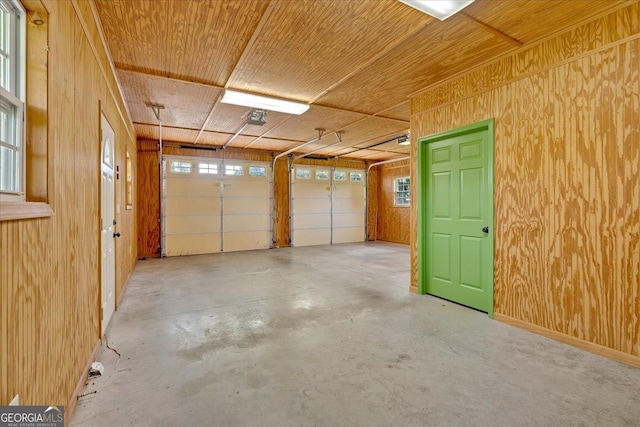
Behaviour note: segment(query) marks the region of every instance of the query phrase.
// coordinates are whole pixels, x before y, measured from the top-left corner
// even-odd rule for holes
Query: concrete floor
[[[636,369],[491,320],[484,314],[436,298],[409,294],[409,248],[401,245],[372,243],[299,248],[147,260],[139,262],[131,279],[122,304],[114,316],[108,334],[109,345],[121,353],[121,359],[105,348],[99,360],[105,365],[105,375],[90,381],[82,397],[70,425],[76,426],[492,426],[640,426],[640,369]]]

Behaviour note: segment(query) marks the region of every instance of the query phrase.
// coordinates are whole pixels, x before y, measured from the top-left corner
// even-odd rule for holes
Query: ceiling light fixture
[[[420,11],[435,17],[440,20],[444,20],[463,9],[475,0],[399,0],[399,1]]]
[[[225,89],[224,94],[220,102],[224,103],[260,109],[279,112],[289,114],[299,115],[305,112],[309,109],[309,104],[274,98],[232,90]]]

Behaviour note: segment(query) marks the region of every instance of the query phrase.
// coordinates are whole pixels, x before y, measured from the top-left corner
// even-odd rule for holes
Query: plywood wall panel
[[[274,245],[277,247],[289,246],[291,238],[290,231],[290,208],[289,185],[290,175],[288,169],[286,157],[276,161],[274,175],[274,209],[273,213],[274,219]]]
[[[137,232],[138,244],[139,257],[156,257],[160,256],[158,249],[161,245],[160,227],[159,223],[160,215],[160,195],[158,141],[138,141],[137,165],[138,169],[137,194],[138,194],[137,206],[138,234]]]
[[[410,234],[410,208],[394,206],[395,193],[394,188],[395,179],[410,176],[410,170],[409,161],[404,160],[375,167],[371,170],[377,170],[378,176],[377,199],[377,209],[376,222],[377,226],[376,235],[377,240],[406,244],[410,243],[409,232]]]
[[[92,16],[83,5],[71,2],[44,1],[48,14],[48,62],[47,200],[55,215],[48,218],[0,222],[0,318],[2,322],[0,329],[0,373],[0,404],[7,404],[16,394],[20,394],[21,404],[43,404],[68,405],[82,373],[99,338],[99,190],[100,184],[98,123],[101,104],[113,122],[116,133],[116,155],[120,156],[124,146],[131,144],[132,124],[123,118],[123,103],[119,97],[114,77],[109,72],[106,52],[101,44]],[[127,276],[135,261],[136,246],[132,245],[132,255],[117,250],[116,258],[121,274],[117,280],[117,289],[122,290],[122,277]],[[135,228],[124,224],[123,234],[135,236]]]
[[[495,119],[494,193],[495,197],[495,269],[495,313],[634,357],[640,356],[640,249],[640,78],[640,35],[638,2],[629,6],[564,33],[418,95],[412,101],[412,133],[418,137],[491,118]],[[412,238],[412,287],[417,287],[417,242]],[[416,175],[415,150],[413,146],[412,176]],[[414,207],[412,230],[418,214]]]

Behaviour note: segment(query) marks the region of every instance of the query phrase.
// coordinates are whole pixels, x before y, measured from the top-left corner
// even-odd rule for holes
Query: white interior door
[[[103,335],[115,310],[115,210],[114,165],[114,132],[103,114],[101,120],[101,213],[101,252],[102,256],[101,269],[101,331]]]
[[[292,183],[292,246],[299,246],[322,245],[331,243],[331,175],[332,171],[330,167],[319,167],[304,165],[298,165],[293,168],[291,179]]]

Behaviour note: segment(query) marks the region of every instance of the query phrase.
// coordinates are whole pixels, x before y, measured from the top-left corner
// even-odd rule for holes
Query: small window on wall
[[[334,181],[346,181],[346,176],[347,176],[346,172],[342,171],[334,171],[333,177]]]
[[[317,170],[316,173],[316,180],[329,180],[330,176],[330,174],[328,170]]]
[[[239,176],[243,175],[243,166],[241,165],[225,165],[225,175],[230,176]]]
[[[249,175],[252,176],[265,177],[266,175],[266,167],[256,166],[250,166],[249,169]]]
[[[198,168],[198,172],[201,174],[218,174],[218,165],[214,163],[199,163]]]
[[[172,161],[171,160],[170,167],[170,172],[175,173],[181,173],[186,174],[191,173],[191,166],[192,166],[190,162]]]
[[[351,172],[350,175],[350,181],[355,182],[361,182],[362,180],[362,173],[360,172]]]
[[[24,183],[25,171],[24,122],[24,111],[26,70],[25,63],[25,42],[26,38],[25,13],[19,1],[1,1],[0,6],[0,153],[0,200],[24,201],[25,187]]]
[[[311,179],[311,171],[307,169],[296,169],[296,179],[302,179],[307,180]]]
[[[395,206],[410,206],[410,177],[402,177],[395,180],[394,190],[395,194],[394,203]]]
[[[131,157],[127,149],[126,153],[125,166],[126,198],[126,209],[129,210],[133,209],[133,181],[132,176],[133,178],[132,163]]]

